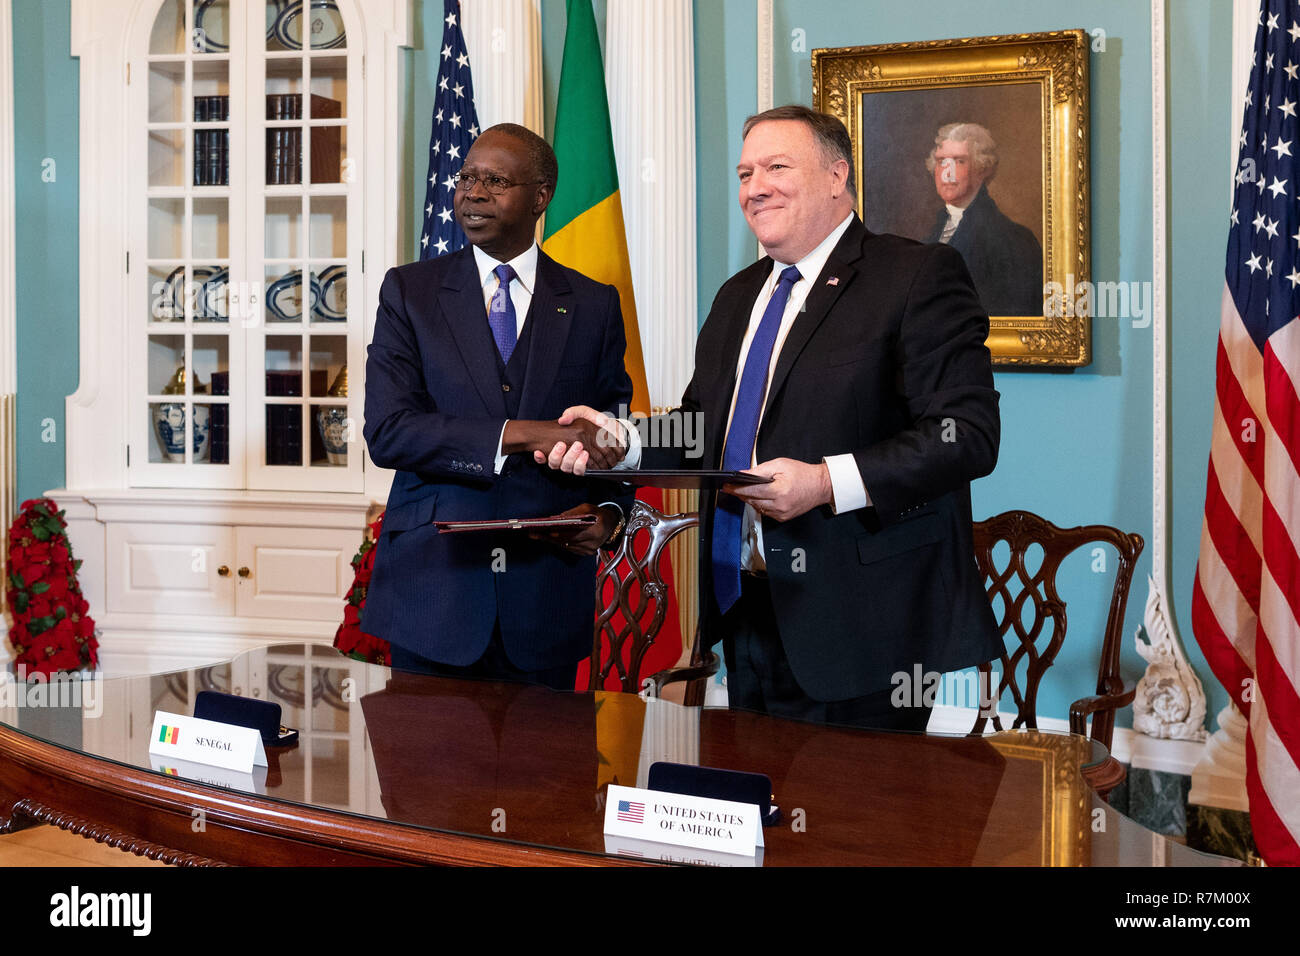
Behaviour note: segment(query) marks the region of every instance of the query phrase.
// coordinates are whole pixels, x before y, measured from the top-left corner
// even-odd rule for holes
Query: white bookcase
[[[364,359],[382,275],[397,261],[401,223],[400,51],[410,34],[410,0],[72,0],[72,51],[81,63],[80,385],[67,402],[67,487],[50,493],[65,507],[106,663],[130,669],[156,659],[212,659],[271,639],[331,640],[369,505],[386,497],[389,476],[366,461],[362,434]]]

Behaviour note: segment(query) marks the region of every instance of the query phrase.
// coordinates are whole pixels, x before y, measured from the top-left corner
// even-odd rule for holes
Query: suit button
[[[507,383],[502,383],[502,391],[506,393],[511,392],[511,386]]]

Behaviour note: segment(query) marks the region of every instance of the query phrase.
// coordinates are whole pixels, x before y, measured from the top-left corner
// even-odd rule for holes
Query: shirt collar
[[[513,268],[522,287],[531,295],[533,295],[539,251],[535,241],[527,250],[507,263]],[[496,279],[492,272],[502,263],[483,251],[478,246],[473,246],[473,252],[480,279],[480,286],[486,288],[490,280],[494,284]]]
[[[842,222],[817,246],[807,255],[794,265],[798,268],[802,278],[809,280],[815,279],[822,271],[831,253],[855,217],[855,212],[850,212]],[[789,266],[789,264],[774,261],[773,273],[777,274]]]
[[[967,207],[960,207],[945,203],[949,216],[955,220],[960,220],[964,213]]]

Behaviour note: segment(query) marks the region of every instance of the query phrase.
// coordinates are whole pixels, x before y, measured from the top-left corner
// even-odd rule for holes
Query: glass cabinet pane
[[[224,323],[229,322],[229,268],[218,265],[195,265],[192,270],[192,283],[188,290],[189,296],[190,316],[195,322]]]
[[[227,259],[230,254],[230,244],[228,214],[229,201],[224,198],[206,198],[193,200],[193,237],[192,254],[195,258],[208,259]]]
[[[302,380],[303,358],[303,338],[299,335],[268,335],[266,339],[265,352],[266,370],[266,393],[267,397],[299,397],[303,395]]]
[[[311,449],[312,455],[311,465],[315,467],[342,467],[347,465],[349,446],[353,432],[346,405],[319,405],[313,404],[310,409],[313,432]]]
[[[269,260],[297,259],[303,256],[302,235],[302,200],[297,197],[276,197],[267,199],[265,219],[265,258]]]
[[[160,464],[164,463],[181,464],[186,461],[187,405],[183,400],[149,404],[151,441],[149,445],[149,459],[151,463]]]
[[[150,265],[147,272],[149,311],[149,322],[179,322],[185,319],[183,292],[185,280],[185,266]]]
[[[312,335],[310,339],[310,366],[311,370],[310,393],[311,397],[346,397],[347,388],[346,363],[346,337],[341,335]],[[336,396],[335,391],[342,393]]]
[[[347,270],[345,265],[313,265],[312,270],[312,287],[315,299],[309,321],[318,322],[345,322],[347,318]]]
[[[339,49],[346,46],[346,35],[342,14],[337,5],[329,0],[310,0],[309,10],[303,0],[267,0],[267,50],[272,52],[325,49]]]
[[[229,52],[233,22],[229,0],[194,0],[193,6],[192,49],[195,54],[219,54]]]
[[[266,283],[264,297],[265,316],[268,323],[295,323],[303,321],[304,308],[303,273],[298,267],[268,266],[266,272]],[[313,281],[309,298],[308,311],[314,308],[317,300],[316,283]]]
[[[150,123],[179,123],[185,120],[184,96],[185,74],[185,61],[168,61],[149,63],[149,95],[148,118]]]
[[[230,362],[229,338],[224,335],[196,335],[193,339],[193,348],[191,365],[193,378],[193,390],[195,394],[228,394],[228,386]],[[225,389],[221,392],[217,391],[220,387]]]
[[[185,257],[184,238],[185,199],[156,198],[149,201],[147,253],[151,259],[181,259]]]
[[[154,21],[150,40],[149,51],[150,55],[175,55],[184,53],[187,48],[186,38],[187,34],[185,19],[185,6],[182,0],[165,0]]]
[[[315,119],[336,118],[347,118],[347,65],[346,56],[313,56],[310,60],[311,77],[310,82],[311,97],[309,103],[310,117]]]
[[[313,124],[310,129],[310,147],[311,151],[310,182],[314,184],[331,184],[343,182],[347,158],[347,130],[346,126]]]
[[[272,466],[301,466],[303,462],[302,436],[303,432],[302,423],[303,407],[299,404],[268,404],[265,409],[266,419],[266,464]]]
[[[333,197],[315,196],[310,199],[309,229],[310,233],[310,257],[314,259],[342,259],[347,257],[347,197]]]
[[[177,394],[184,395],[184,380],[186,359],[184,335],[150,335],[148,339],[148,394],[156,396],[167,394]]]
[[[148,134],[148,161],[149,169],[148,186],[153,187],[176,187],[183,186],[185,182],[186,158],[185,146],[186,136],[182,130],[151,130]]]

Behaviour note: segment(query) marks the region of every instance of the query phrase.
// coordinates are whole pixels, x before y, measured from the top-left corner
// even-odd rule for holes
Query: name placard
[[[267,760],[260,733],[252,728],[241,727],[159,711],[155,715],[150,741],[149,754],[167,759],[186,761],[250,774],[254,766],[267,767]]]
[[[737,856],[754,857],[763,840],[759,809],[756,805],[649,790],[610,785],[607,793],[604,831],[606,835],[683,846]]]

